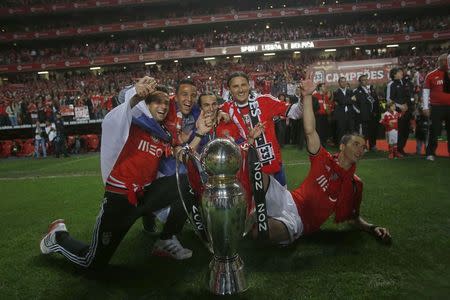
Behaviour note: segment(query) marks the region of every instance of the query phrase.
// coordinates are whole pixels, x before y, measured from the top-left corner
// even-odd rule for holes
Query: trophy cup
[[[247,286],[244,274],[244,264],[237,252],[237,245],[243,234],[247,208],[244,191],[236,178],[236,174],[241,165],[240,149],[235,143],[227,139],[218,138],[208,143],[202,152],[200,160],[187,149],[183,150],[186,157],[193,163],[200,174],[204,188],[201,199],[200,208],[200,215],[195,215],[196,209],[188,209],[182,195],[180,195],[189,218],[196,232],[200,237],[206,236],[199,233],[198,227],[200,216],[205,231],[207,240],[202,239],[213,254],[213,258],[209,265],[209,290],[215,295],[230,295],[245,291]],[[177,181],[180,186],[178,170],[177,162]]]

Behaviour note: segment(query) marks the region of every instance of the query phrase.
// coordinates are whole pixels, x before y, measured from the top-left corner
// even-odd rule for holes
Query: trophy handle
[[[197,235],[209,251],[213,253],[212,243],[210,241],[208,236],[206,227],[206,223],[202,215],[200,204],[196,198],[197,202],[192,204],[189,208],[184,199],[182,190],[181,186],[180,173],[179,169],[181,164],[177,158],[175,158],[176,164],[176,177],[178,192],[183,206],[187,215],[188,219]],[[206,183],[207,177],[206,173],[204,172],[200,162],[197,157],[193,154],[189,148],[183,148],[181,154],[181,155],[185,156],[192,161],[195,167],[199,171],[201,182],[202,184]]]

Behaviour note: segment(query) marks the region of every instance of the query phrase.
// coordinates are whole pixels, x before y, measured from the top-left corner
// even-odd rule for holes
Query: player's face
[[[211,116],[213,116],[215,120],[216,115],[217,117],[218,105],[217,99],[215,96],[211,95],[201,96],[201,109],[205,114],[206,117]]]
[[[341,150],[343,153],[345,158],[349,160],[351,163],[355,163],[359,161],[362,157],[364,154],[366,148],[366,144],[364,139],[362,137],[356,136],[352,136],[351,140],[345,145],[341,145]]]
[[[343,89],[347,87],[347,82],[345,78],[340,78],[338,82],[340,87],[341,88]]]
[[[176,95],[176,100],[178,104],[179,110],[180,110],[182,114],[187,115],[191,112],[193,104],[197,97],[197,88],[194,86],[190,84],[181,84],[178,91]]]
[[[235,77],[230,81],[229,88],[234,100],[238,102],[239,103],[243,104],[247,103],[249,95],[250,88],[249,83],[246,78],[242,77]]]
[[[161,93],[158,97],[158,99],[148,104],[147,105],[150,112],[152,116],[156,121],[160,123],[161,122],[165,119],[168,113],[169,109],[169,96],[166,94]]]

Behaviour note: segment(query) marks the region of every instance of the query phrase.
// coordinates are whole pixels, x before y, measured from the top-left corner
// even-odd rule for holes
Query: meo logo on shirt
[[[146,152],[154,156],[158,157],[158,158],[162,156],[163,152],[164,152],[163,149],[157,147],[157,146],[150,144],[150,142],[143,140],[141,140],[139,144],[138,149],[141,151]]]

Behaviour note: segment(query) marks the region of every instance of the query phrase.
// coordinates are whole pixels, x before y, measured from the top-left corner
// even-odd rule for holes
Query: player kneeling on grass
[[[312,104],[311,94],[313,90],[312,82],[304,81],[302,94],[304,101],[304,110],[303,119],[308,151],[310,156],[311,168],[307,177],[297,189],[289,191],[270,176],[264,175],[263,180],[268,220],[268,236],[269,240],[276,243],[285,244],[291,243],[302,235],[306,235],[318,231],[323,223],[334,213],[336,223],[348,221],[358,228],[372,234],[382,242],[390,243],[391,239],[388,229],[366,222],[359,214],[360,203],[362,198],[362,182],[355,174],[356,164],[364,154],[365,146],[365,138],[358,134],[345,135],[341,140],[339,153],[332,155],[321,146],[320,139],[315,128],[315,119]],[[259,223],[253,230],[253,236],[258,236]],[[259,215],[257,219],[263,219]]]
[[[143,215],[156,211],[168,206],[172,208],[159,239],[155,244],[154,253],[184,260],[192,256],[192,250],[183,248],[175,235],[180,232],[187,218],[178,195],[175,176],[156,178],[160,160],[165,156],[172,155],[171,135],[163,124],[169,110],[169,97],[163,88],[157,88],[155,79],[144,76],[134,87],[126,92],[126,100],[107,115],[102,125],[101,169],[105,188],[104,199],[94,229],[91,245],[73,239],[69,234],[63,220],[57,220],[50,224],[49,230],[40,243],[41,253],[46,254],[55,252],[63,255],[70,261],[85,268],[98,268],[107,265],[118,246],[134,222]],[[183,191],[185,200],[193,197],[188,190]]]

